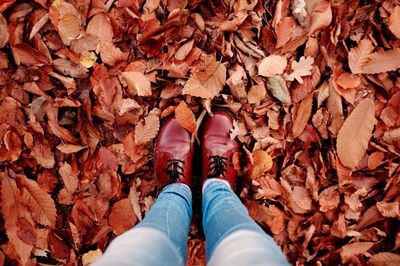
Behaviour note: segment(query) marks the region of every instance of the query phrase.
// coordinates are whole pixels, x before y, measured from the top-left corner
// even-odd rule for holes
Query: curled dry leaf
[[[339,158],[342,164],[350,169],[354,169],[365,154],[370,139],[372,135],[373,128],[375,124],[375,107],[374,103],[371,99],[367,98],[359,103],[345,121],[339,132],[337,140],[337,150]]]
[[[96,37],[102,42],[112,42],[113,36],[113,29],[111,23],[109,19],[105,13],[98,13],[92,18],[88,24],[86,32],[91,35]]]
[[[38,163],[45,168],[53,168],[55,163],[54,154],[49,145],[47,141],[43,140],[42,142],[36,141],[32,149],[31,156],[35,158]]]
[[[207,65],[194,71],[189,79],[186,83],[183,89],[182,93],[197,97],[213,99],[216,95],[217,96],[222,89],[225,83],[226,79],[226,68],[224,64],[214,61]]]
[[[399,39],[400,39],[400,7],[398,4],[393,10],[393,11],[390,16],[388,26],[391,32]],[[1,44],[0,46],[1,48]]]
[[[275,75],[279,75],[283,73],[287,65],[287,61],[286,57],[278,55],[270,55],[262,60],[259,65],[258,68],[258,74],[265,77],[274,77]]]
[[[370,258],[369,263],[374,266],[391,266],[400,265],[400,255],[398,254],[387,252],[382,252],[372,255]]]
[[[68,154],[70,154],[78,152],[88,147],[86,146],[77,145],[71,144],[65,144],[64,143],[57,145],[57,147],[56,148],[63,153]]]
[[[307,12],[305,8],[306,6],[306,4],[304,0],[294,0],[292,3],[292,14],[297,20],[301,25],[304,21],[307,15]]]
[[[175,58],[178,60],[184,60],[193,48],[194,40],[190,40],[192,41],[189,41],[184,44],[177,50],[175,54]]]
[[[384,152],[378,151],[371,154],[368,159],[368,168],[371,170],[373,170],[377,168],[382,162],[385,156]]]
[[[188,107],[185,101],[181,101],[175,110],[175,116],[180,125],[184,128],[191,133],[194,133],[196,130],[196,122],[195,117],[193,113]]]
[[[288,88],[287,88],[285,80],[279,75],[275,76],[267,79],[267,87],[273,96],[275,97],[282,102],[286,104],[290,104],[291,100]]]
[[[311,35],[316,31],[325,27],[327,27],[331,24],[332,18],[332,10],[329,2],[327,1],[319,1],[315,8],[314,9],[311,15],[311,23],[310,28],[308,34]]]
[[[86,266],[92,263],[98,259],[98,258],[102,256],[103,253],[102,252],[100,249],[95,249],[97,250],[92,250],[82,255],[82,262],[83,266]]]
[[[387,217],[396,218],[400,218],[400,215],[399,202],[395,201],[393,202],[377,202],[376,205],[379,211],[382,215],[382,216]]]
[[[133,71],[129,71],[131,72],[122,72],[122,76],[127,84],[129,89],[133,91],[137,95],[146,97],[151,96],[152,92],[151,91],[151,84],[149,79],[143,74],[139,72]]]
[[[358,74],[363,73],[363,67],[368,63],[370,55],[372,54],[373,48],[371,41],[367,39],[364,39],[359,42],[357,47],[351,49],[348,54],[348,61],[350,69],[353,74]]]
[[[338,190],[337,191],[337,186],[332,186],[327,188],[322,191],[319,197],[320,211],[325,212],[336,208],[338,205],[340,201],[340,194]]]
[[[342,263],[348,263],[353,257],[358,255],[360,254],[364,254],[375,244],[372,242],[356,242],[350,244],[344,245],[341,249],[340,254],[342,261]]]

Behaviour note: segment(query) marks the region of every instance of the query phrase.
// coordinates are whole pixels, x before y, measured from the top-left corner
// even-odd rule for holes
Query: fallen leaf
[[[135,144],[138,145],[145,144],[149,142],[153,139],[154,139],[158,132],[159,131],[160,123],[159,117],[155,115],[148,115],[144,120],[144,124],[142,123],[137,125],[135,129]]]
[[[341,87],[345,89],[351,89],[359,87],[361,84],[361,79],[356,75],[349,73],[345,72],[341,74],[340,74],[336,81],[337,84]]]
[[[174,55],[177,60],[184,60],[188,55],[192,49],[193,48],[194,40],[190,40],[192,41],[189,41],[184,44],[176,51],[175,55]]]
[[[378,151],[371,154],[368,159],[368,168],[371,170],[375,170],[382,162],[385,156],[384,152]]]
[[[90,35],[98,37],[98,39],[102,42],[112,42],[113,36],[113,29],[111,23],[109,19],[105,13],[97,13],[89,22],[86,31]]]
[[[223,87],[225,83],[226,79],[226,68],[224,64],[217,62],[213,62],[205,66],[194,71],[189,79],[186,83],[183,89],[182,93],[187,94],[193,96],[204,98],[208,98],[212,99],[219,94]]]
[[[357,47],[351,49],[348,54],[348,61],[350,69],[353,74],[358,74],[363,73],[363,68],[368,62],[373,50],[373,47],[371,41],[367,39],[364,39],[359,42]]]
[[[399,218],[400,216],[400,211],[399,204],[396,200],[395,202],[377,202],[376,205],[379,211],[384,217]]]
[[[82,255],[82,262],[83,266],[89,265],[90,264],[94,262],[100,257],[101,257],[103,253],[102,252],[100,249],[95,249],[97,250],[93,250],[89,251]]]
[[[285,80],[279,75],[275,76],[267,79],[267,87],[273,96],[275,97],[282,102],[286,104],[290,104],[291,100],[288,88],[287,88]]]
[[[264,99],[266,94],[265,84],[259,84],[251,87],[248,94],[248,102],[252,104],[258,103]]]
[[[306,4],[304,0],[294,0],[292,4],[292,14],[297,20],[301,25],[304,21],[307,15],[307,12],[305,8],[306,6]]]
[[[301,84],[303,84],[303,79],[300,77],[307,76],[308,76],[312,74],[310,70],[312,69],[312,65],[314,62],[314,58],[310,57],[305,58],[303,55],[298,62],[294,61],[292,62],[291,67],[293,72],[291,74],[287,75],[285,73],[285,79],[288,80],[292,81],[295,79]]]
[[[396,48],[386,51],[382,51],[373,53],[369,56],[369,60],[363,65],[361,74],[362,73],[367,74],[373,74],[385,72],[392,71],[396,70],[400,68],[400,48]]]
[[[1,13],[0,15],[0,48],[2,48],[8,43],[9,37],[9,33],[7,27],[7,22],[3,15]]]
[[[79,172],[73,170],[71,166],[71,165],[66,162],[64,162],[59,168],[59,173],[66,189],[70,194],[74,194],[78,187],[79,183],[79,181],[78,176]]]
[[[373,128],[375,124],[375,110],[374,103],[371,99],[367,98],[359,103],[345,121],[339,132],[337,139],[337,150],[339,158],[342,164],[350,169],[354,169],[365,154],[370,139],[372,135]]]
[[[53,168],[55,163],[54,154],[51,149],[47,141],[43,140],[42,142],[36,141],[32,149],[31,156],[35,158],[38,163],[45,168]]]
[[[196,122],[195,117],[193,113],[188,107],[185,102],[186,101],[181,101],[175,110],[175,116],[181,126],[187,130],[191,133],[194,133],[196,130]]]
[[[118,235],[121,234],[132,227],[132,226],[136,224],[137,220],[137,218],[133,211],[132,206],[129,200],[130,199],[122,199],[114,204],[111,210],[111,212],[109,218],[109,223],[113,230],[114,234]]]
[[[68,154],[70,154],[78,152],[86,148],[87,148],[87,146],[83,146],[71,144],[67,144],[61,143],[63,144],[59,144],[56,148],[63,153]]]
[[[287,65],[287,60],[284,56],[276,55],[270,55],[262,60],[259,65],[258,68],[258,74],[265,77],[274,77],[275,75],[279,75],[283,73]]]
[[[301,103],[298,110],[295,118],[294,121],[292,130],[294,138],[298,137],[304,130],[310,118],[311,114],[313,99],[313,97],[311,93],[310,95],[305,98]]]
[[[309,35],[311,35],[316,31],[323,28],[327,27],[331,24],[332,18],[332,11],[330,3],[326,1],[319,1],[315,8],[314,9],[311,15],[311,23],[310,28],[308,32]]]
[[[271,169],[273,165],[272,157],[269,155],[267,151],[261,150],[257,150],[252,153],[253,159],[253,166],[252,173],[251,175],[253,179],[260,176]]]
[[[391,32],[399,39],[400,39],[400,7],[398,4],[393,10],[390,16],[388,26]],[[0,46],[1,48],[1,44]]]
[[[149,80],[146,76],[139,72],[132,71],[130,72],[122,72],[122,75],[129,88],[137,94],[137,95],[147,97],[152,95],[151,86],[151,84]]]
[[[400,255],[398,254],[387,252],[383,252],[372,255],[370,258],[369,261],[373,266],[395,266],[400,264]]]
[[[351,259],[352,258],[360,254],[364,254],[375,244],[372,242],[356,242],[350,244],[344,245],[341,249],[340,254],[342,261],[342,263],[348,263]]]

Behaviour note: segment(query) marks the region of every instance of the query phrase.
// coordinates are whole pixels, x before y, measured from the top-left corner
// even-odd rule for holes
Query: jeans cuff
[[[231,187],[228,181],[216,178],[209,178],[211,179],[207,179],[204,183],[202,189],[202,193],[204,193],[204,192],[207,188],[209,186],[214,183],[220,184],[224,186],[227,186],[230,190],[231,188]]]
[[[179,194],[183,194],[191,198],[192,197],[192,193],[190,188],[188,185],[181,183],[173,183],[168,185],[163,188],[162,192],[175,192]],[[184,197],[186,198],[188,197]]]

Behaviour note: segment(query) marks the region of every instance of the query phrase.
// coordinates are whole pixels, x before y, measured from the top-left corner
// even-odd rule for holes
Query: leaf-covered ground
[[[152,147],[163,117],[175,113],[181,124],[195,136],[203,117],[215,107],[227,107],[236,114],[237,120],[230,133],[242,143],[243,153],[234,155],[234,164],[241,176],[238,192],[253,218],[276,240],[292,263],[326,265],[348,264],[357,265],[400,265],[400,230],[399,215],[400,169],[400,1],[396,0],[306,0],[192,0],[32,0],[28,1],[2,0],[0,4],[0,122],[1,238],[0,265],[86,264],[101,254],[112,239],[140,221],[153,203],[157,194],[156,183],[152,168]],[[195,214],[188,241],[188,265],[204,265],[204,243],[199,208],[199,184],[196,185]]]

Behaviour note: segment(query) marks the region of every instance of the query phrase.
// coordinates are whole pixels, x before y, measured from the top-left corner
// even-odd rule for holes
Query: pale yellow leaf
[[[373,100],[366,98],[361,101],[347,118],[340,129],[337,139],[337,150],[339,158],[342,164],[350,169],[354,169],[365,154],[376,121],[375,116],[375,108]]]
[[[314,62],[314,58],[310,57],[305,58],[303,55],[298,62],[294,61],[291,63],[292,73],[288,75],[285,75],[286,80],[294,81],[292,80],[296,79],[299,83],[303,84],[303,79],[300,77],[307,76],[308,76],[312,74],[310,70],[312,69],[312,65]]]
[[[83,254],[82,258],[82,262],[83,266],[84,266],[88,265],[92,263],[96,260],[101,256],[102,256],[102,251],[99,249],[95,249],[97,250],[92,250]]]

